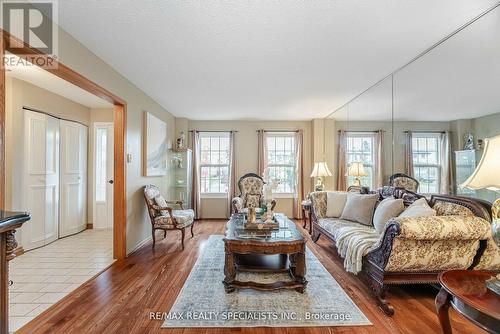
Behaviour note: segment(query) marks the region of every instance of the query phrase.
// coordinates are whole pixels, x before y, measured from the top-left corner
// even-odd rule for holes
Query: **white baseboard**
[[[142,241],[134,247],[131,251],[127,253],[127,257],[128,256],[132,254],[137,251],[149,242],[152,241],[152,236],[150,236]]]

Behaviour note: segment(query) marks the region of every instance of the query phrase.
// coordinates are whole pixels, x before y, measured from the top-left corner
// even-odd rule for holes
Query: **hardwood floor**
[[[309,238],[308,246],[373,324],[373,326],[352,327],[268,328],[252,328],[160,329],[162,321],[148,319],[150,312],[167,312],[173,304],[205,242],[210,234],[223,234],[225,221],[197,221],[195,228],[195,238],[187,238],[184,252],[180,247],[180,232],[168,233],[166,240],[158,239],[154,252],[149,244],[124,260],[117,261],[106,271],[77,290],[43,313],[18,331],[20,333],[171,333],[179,334],[194,333],[255,333],[259,334],[284,333],[296,334],[305,333],[441,333],[435,311],[434,300],[437,291],[429,286],[410,286],[391,288],[387,296],[397,312],[392,319],[386,316],[378,309],[370,292],[360,280],[343,270],[342,262],[329,242],[321,238],[316,246]],[[484,333],[450,308],[451,322],[455,333]],[[296,222],[301,226],[303,222]]]

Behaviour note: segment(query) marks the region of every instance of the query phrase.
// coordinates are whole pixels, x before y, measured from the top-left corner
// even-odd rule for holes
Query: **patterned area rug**
[[[304,295],[292,290],[281,290],[269,292],[264,292],[246,289],[226,294],[223,285],[224,250],[223,237],[218,235],[214,235],[209,238],[176,300],[170,311],[163,314],[161,318],[165,320],[162,327],[168,328],[203,327],[294,327],[317,326],[354,326],[371,325],[370,322],[322,265],[310,250],[307,250],[306,260],[307,270],[306,278],[309,282]],[[251,280],[264,283],[272,281],[285,274],[242,273],[237,275],[238,280]]]

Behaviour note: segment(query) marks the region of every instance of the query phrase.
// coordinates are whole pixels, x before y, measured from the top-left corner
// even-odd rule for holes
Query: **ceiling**
[[[466,22],[493,5],[495,0],[396,0],[234,1],[158,1],[115,0],[99,1],[64,0],[58,3],[59,25],[174,115],[199,120],[238,120],[242,119],[279,120],[299,120],[325,117],[346,102]]]
[[[90,108],[111,108],[114,106],[106,101],[56,76],[45,70],[26,62],[24,64],[20,60],[12,63],[18,64],[16,66],[6,65],[6,75],[12,77],[22,80],[64,97],[75,102]],[[16,55],[8,54],[7,57],[19,59]]]

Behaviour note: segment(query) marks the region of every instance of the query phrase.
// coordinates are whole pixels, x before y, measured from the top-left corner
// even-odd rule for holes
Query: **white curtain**
[[[261,177],[265,177],[264,172],[265,174],[265,169],[267,165],[267,153],[266,155],[267,149],[267,138],[266,131],[264,130],[258,130],[258,154],[257,158],[258,162],[257,174],[261,176]]]
[[[383,130],[378,130],[375,135],[375,156],[374,154],[375,162],[375,169],[374,182],[375,188],[382,187],[384,182],[384,175],[383,170],[384,172],[383,153]]]
[[[338,172],[337,179],[337,190],[342,191],[348,190],[347,189],[346,164],[346,145],[347,147],[346,131],[340,129],[339,134],[338,156],[337,167]]]
[[[295,135],[295,150],[296,154],[295,158],[295,191],[293,201],[293,217],[297,219],[302,219],[302,209],[301,204],[304,197],[303,170],[303,130],[299,130]]]
[[[440,183],[440,194],[451,194],[452,190],[453,170],[451,164],[451,155],[450,132],[443,132],[440,137],[440,160],[441,164]]]
[[[406,165],[406,174],[413,177],[414,176],[413,159],[413,142],[412,144],[413,135],[411,131],[407,131],[406,134],[405,140],[406,144],[405,159]]]
[[[229,147],[230,155],[229,159],[230,163],[229,170],[229,188],[227,208],[227,218],[230,218],[233,211],[232,199],[236,196],[236,175],[235,168],[236,164],[235,161],[235,132],[231,131],[229,135]]]
[[[193,169],[192,174],[192,197],[193,209],[195,213],[195,219],[201,219],[201,207],[200,184],[200,172],[199,174],[200,166],[200,147],[199,134],[197,131],[193,131],[192,134]]]

